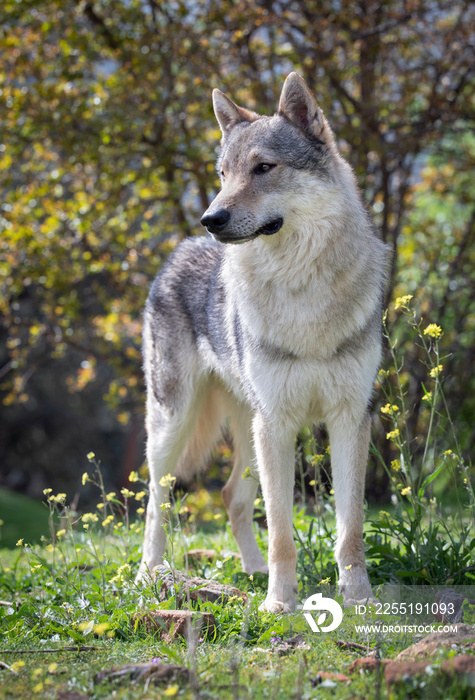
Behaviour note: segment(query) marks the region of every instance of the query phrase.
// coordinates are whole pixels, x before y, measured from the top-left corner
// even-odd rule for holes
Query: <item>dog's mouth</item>
[[[270,236],[278,232],[283,227],[283,218],[279,217],[262,226],[256,231],[248,236],[242,237],[226,237],[222,235],[211,234],[215,239],[223,243],[241,244],[253,240],[259,236],[262,235]]]

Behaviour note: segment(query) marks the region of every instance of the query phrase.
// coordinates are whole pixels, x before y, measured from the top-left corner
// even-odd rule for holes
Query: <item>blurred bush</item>
[[[141,313],[150,280],[182,237],[201,232],[198,220],[219,186],[213,167],[220,137],[211,107],[210,90],[217,85],[241,104],[265,113],[274,112],[284,76],[297,69],[314,90],[335,131],[341,151],[356,169],[366,200],[384,239],[395,248],[390,293],[415,295],[425,316],[445,329],[440,349],[449,356],[445,392],[466,453],[475,439],[473,367],[475,310],[474,287],[474,123],[473,4],[438,0],[359,0],[305,0],[248,2],[123,0],[5,0],[0,11],[0,183],[3,194],[0,215],[0,454],[2,483],[39,494],[45,485],[59,489],[76,488],[89,450],[94,450],[117,483],[142,461],[143,390],[140,353]],[[400,340],[405,349],[411,441],[423,428],[420,350],[409,341],[401,325]],[[384,474],[373,464],[368,486],[373,499],[388,496]],[[393,456],[378,420],[374,436],[386,460]]]

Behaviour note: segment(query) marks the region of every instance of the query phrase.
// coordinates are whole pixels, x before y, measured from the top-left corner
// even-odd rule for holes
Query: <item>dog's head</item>
[[[225,243],[242,243],[260,236],[274,236],[285,226],[287,218],[300,213],[293,204],[303,188],[308,192],[308,182],[327,185],[332,179],[332,165],[336,151],[331,130],[307,85],[295,71],[287,77],[283,87],[277,113],[272,117],[262,116],[238,106],[219,90],[213,90],[214,111],[222,132],[222,147],[217,166],[222,188],[200,221],[215,239]]]

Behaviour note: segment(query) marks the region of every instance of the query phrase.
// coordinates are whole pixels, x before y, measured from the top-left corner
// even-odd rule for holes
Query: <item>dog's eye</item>
[[[221,170],[220,173],[221,178],[224,180],[225,178],[225,174],[223,170]]]
[[[265,173],[276,167],[276,164],[263,163],[259,163],[254,169],[253,172],[256,174],[260,174]]]

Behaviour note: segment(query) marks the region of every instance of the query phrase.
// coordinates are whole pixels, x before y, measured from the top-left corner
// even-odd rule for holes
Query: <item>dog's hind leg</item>
[[[176,476],[182,481],[186,481],[204,466],[213,447],[221,434],[221,425],[224,417],[220,391],[210,385],[189,387],[184,396],[180,399],[179,407],[172,410],[163,408],[150,391],[147,401],[147,458],[150,476],[150,492],[146,518],[142,560],[137,579],[141,579],[152,573],[155,566],[161,563],[167,540],[165,528],[170,485],[167,475]]]
[[[150,391],[147,402],[147,460],[150,478],[150,490],[146,518],[142,560],[137,577],[138,581],[152,573],[155,566],[161,563],[167,540],[165,527],[167,519],[167,510],[166,505],[169,501],[170,482],[163,478],[169,475],[174,476],[179,459],[195,426],[200,403],[199,393],[190,391],[187,396],[181,398],[179,409],[171,410],[160,405]]]
[[[251,416],[248,408],[237,403],[230,409],[230,426],[233,438],[234,450],[234,465],[230,478],[222,490],[222,494],[230,521],[232,530],[240,551],[243,571],[250,573],[258,571],[266,573],[269,569],[257,544],[253,528],[253,517],[254,503],[258,486],[258,478],[254,467],[255,459],[251,431]],[[243,478],[243,474],[248,466],[251,472],[250,476]]]
[[[166,505],[169,500],[170,483],[164,483],[163,478],[169,474],[174,475],[175,469],[190,422],[187,415],[184,420],[183,414],[171,416],[160,415],[159,409],[148,411],[147,420],[147,460],[150,478],[149,491],[149,499],[147,507],[142,559],[137,577],[138,580],[146,578],[161,561],[166,547],[167,537],[165,527],[167,518],[166,511]]]
[[[339,570],[339,588],[346,604],[373,598],[371,588],[367,574],[364,554],[363,531],[364,507],[364,485],[370,435],[371,420],[368,414],[357,419],[347,411],[342,411],[340,415],[327,422],[330,440],[333,485],[335,496],[337,531],[337,542],[335,555]]]

